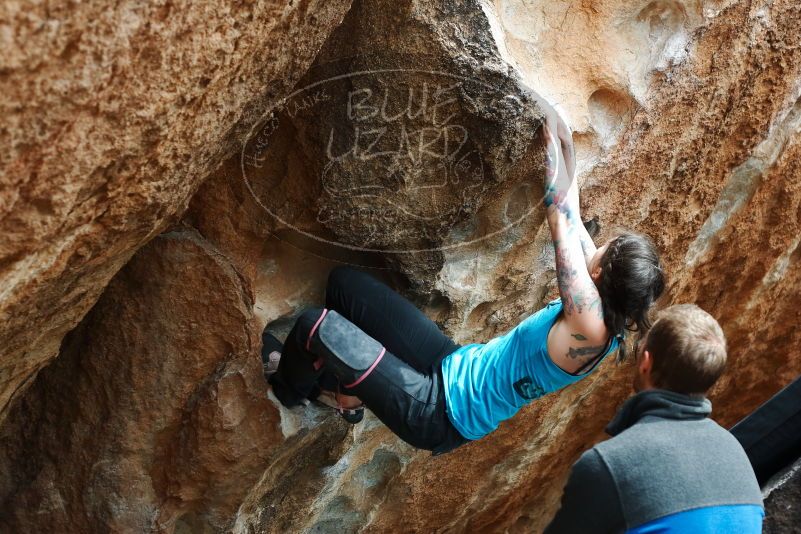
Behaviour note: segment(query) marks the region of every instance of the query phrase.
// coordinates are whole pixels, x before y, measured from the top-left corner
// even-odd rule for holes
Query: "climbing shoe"
[[[364,413],[364,406],[362,405],[351,408],[344,408],[341,404],[336,393],[327,390],[323,390],[314,398],[313,402],[318,405],[332,408],[347,422],[351,424],[356,424],[363,420]]]
[[[267,378],[268,377],[277,371],[280,360],[283,343],[270,333],[265,330],[262,335],[262,346],[261,355],[263,364],[264,374]]]

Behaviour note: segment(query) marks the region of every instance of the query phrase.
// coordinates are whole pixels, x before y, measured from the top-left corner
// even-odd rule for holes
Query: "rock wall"
[[[57,3],[15,2],[0,6],[0,111],[4,120],[0,133],[0,215],[0,337],[4,345],[0,359],[0,420],[4,419],[10,399],[21,393],[37,373],[57,355],[61,340],[91,308],[108,282],[136,250],[177,220],[200,183],[236,146],[264,108],[284,96],[306,69],[330,31],[338,24],[351,2],[270,2],[231,4],[220,2],[122,2],[110,8],[106,2]]]
[[[801,510],[799,504],[801,500],[801,460],[799,460],[780,473],[766,485],[765,497],[766,519],[763,532],[770,534],[777,534],[797,531],[801,522]]]
[[[2,433],[2,451],[4,512],[0,525],[5,532],[37,531],[45,524],[58,525],[61,532],[138,532],[188,530],[194,532],[224,530],[247,490],[267,466],[273,444],[281,439],[277,414],[266,397],[261,362],[253,357],[261,341],[254,323],[252,291],[226,258],[193,230],[165,233],[150,242],[116,275],[90,313],[66,339],[60,357],[40,374],[33,386],[14,407]]]
[[[113,531],[356,532],[538,532],[554,513],[568,469],[581,452],[603,437],[603,427],[630,391],[631,365],[607,362],[590,378],[531,404],[490,436],[438,458],[410,449],[370,416],[353,428],[317,408],[286,410],[273,401],[259,373],[257,337],[265,323],[283,333],[303,306],[320,304],[327,269],[343,260],[367,268],[413,300],[459,342],[484,341],[508,329],[555,294],[552,251],[537,199],[539,153],[533,145],[538,121],[534,91],[558,101],[576,131],[584,216],[600,219],[602,240],[619,224],[653,235],[664,256],[671,282],[662,304],[694,301],[718,317],[729,339],[731,365],[712,395],[716,419],[729,426],[801,373],[798,299],[801,294],[801,170],[799,166],[801,114],[801,6],[790,0],[743,2],[554,2],[536,9],[517,1],[446,3],[357,1],[295,84],[289,97],[268,102],[233,136],[242,146],[199,186],[172,231],[149,242],[113,280],[93,310],[65,340],[60,354],[14,407],[0,433],[0,526],[15,530]],[[353,150],[354,140],[369,131],[375,152]],[[78,277],[98,295],[108,278]],[[59,306],[77,320],[84,310],[58,298]],[[133,241],[102,236],[131,252]],[[440,115],[422,113],[422,94]],[[279,30],[301,35],[291,24]]]

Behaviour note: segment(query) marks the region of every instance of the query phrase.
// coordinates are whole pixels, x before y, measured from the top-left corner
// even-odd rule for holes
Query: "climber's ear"
[[[591,278],[594,282],[598,282],[600,279],[602,270],[600,265],[596,265],[590,273]]]
[[[608,247],[608,243],[605,244],[597,249],[595,253],[591,259],[588,269],[592,280],[597,283],[600,279],[602,271],[601,260]]]

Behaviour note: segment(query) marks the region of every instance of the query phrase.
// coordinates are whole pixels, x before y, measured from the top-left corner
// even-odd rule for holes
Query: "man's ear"
[[[641,358],[639,359],[638,366],[639,373],[650,381],[652,368],[653,368],[653,360],[652,356],[649,351],[646,349],[643,350]]]
[[[599,279],[601,275],[602,269],[599,265],[594,268],[590,274],[592,280],[597,282]]]

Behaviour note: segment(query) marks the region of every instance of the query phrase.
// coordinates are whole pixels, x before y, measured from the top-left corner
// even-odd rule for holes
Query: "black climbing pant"
[[[327,282],[325,307],[336,311],[384,346],[387,352],[368,376],[352,388],[340,387],[343,394],[358,396],[380,420],[403,440],[415,447],[432,451],[436,454],[444,453],[468,441],[453,426],[447,415],[440,361],[459,347],[414,305],[380,281],[365,272],[346,266],[338,266],[331,270]],[[304,311],[297,319],[284,344],[278,370],[269,378],[275,394],[286,407],[295,406],[319,393],[319,388],[337,389],[337,379],[325,364],[317,370],[314,364],[318,356],[305,348],[309,334],[321,315],[323,308],[311,308]]]

